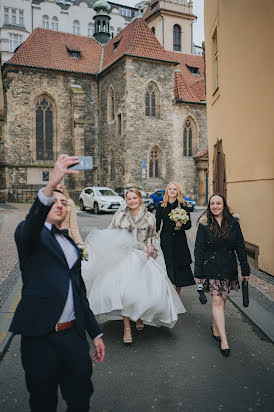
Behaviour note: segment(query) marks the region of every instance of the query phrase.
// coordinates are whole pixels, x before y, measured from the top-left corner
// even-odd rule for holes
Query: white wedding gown
[[[110,320],[122,319],[122,316],[127,316],[134,321],[140,318],[146,325],[173,327],[178,319],[178,314],[186,312],[184,306],[170,281],[164,268],[152,258],[147,259],[146,253],[138,248],[138,243],[127,231],[116,229],[108,229],[102,230],[96,229],[88,235],[86,240],[88,252],[88,261],[82,261],[82,275],[86,286],[89,303],[94,314],[100,323]]]

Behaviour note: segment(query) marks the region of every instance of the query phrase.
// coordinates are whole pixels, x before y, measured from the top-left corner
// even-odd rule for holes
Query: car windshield
[[[116,193],[111,189],[99,189],[101,190],[96,189],[95,192],[97,196],[118,196],[117,193]]]

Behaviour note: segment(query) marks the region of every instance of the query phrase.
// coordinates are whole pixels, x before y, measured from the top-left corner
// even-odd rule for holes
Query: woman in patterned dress
[[[215,194],[210,197],[207,209],[201,216],[198,221],[199,224],[196,238],[194,256],[195,254],[195,266],[194,270],[195,282],[202,281],[205,291],[211,295],[213,320],[211,331],[214,339],[220,341],[220,347],[221,353],[225,356],[229,356],[230,350],[225,329],[225,311],[226,300],[230,291],[233,290],[238,291],[239,287],[237,257],[240,262],[242,277],[248,280],[250,269],[247,261],[247,257],[244,240],[239,223],[239,217],[231,214],[227,205],[225,198],[219,194]]]

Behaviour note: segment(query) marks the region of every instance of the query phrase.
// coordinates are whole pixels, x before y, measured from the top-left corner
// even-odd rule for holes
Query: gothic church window
[[[150,154],[149,163],[149,178],[159,178],[160,176],[160,153],[157,147],[153,147],[151,150]]]
[[[151,117],[159,117],[160,113],[159,112],[160,105],[159,104],[159,91],[157,87],[152,83],[150,83],[147,88],[146,90],[145,97],[145,115]]]
[[[42,20],[42,28],[47,29],[49,29],[49,17],[47,15],[43,15]]]
[[[183,156],[193,156],[193,125],[189,118],[185,122],[183,130]]]
[[[58,31],[58,19],[55,15],[52,19],[52,30]]]
[[[114,120],[115,116],[115,99],[114,90],[112,86],[109,88],[108,95],[108,120],[109,122]]]
[[[40,96],[36,104],[36,160],[50,161],[54,161],[54,151],[53,149],[54,143],[53,112],[54,108],[53,103],[48,96]]]
[[[181,27],[177,24],[173,26],[173,50],[177,51],[181,51]]]
[[[73,34],[80,34],[80,22],[78,20],[74,20],[73,23]]]

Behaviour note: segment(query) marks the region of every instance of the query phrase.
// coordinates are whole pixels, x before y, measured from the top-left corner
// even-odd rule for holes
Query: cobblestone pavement
[[[10,291],[15,284],[20,274],[18,263],[18,258],[16,246],[14,240],[14,233],[18,223],[24,219],[30,207],[30,204],[0,204],[0,309],[7,298]]]

